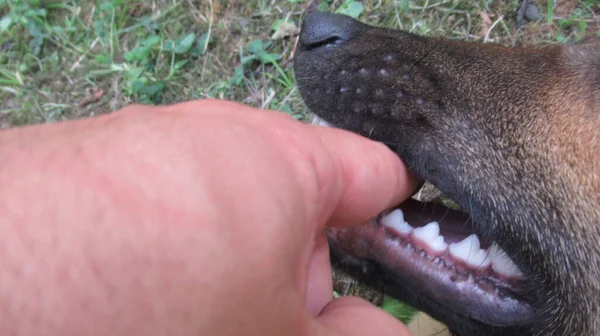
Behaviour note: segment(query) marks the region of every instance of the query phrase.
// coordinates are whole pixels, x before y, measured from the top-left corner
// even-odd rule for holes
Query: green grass
[[[210,97],[234,100],[258,107],[280,110],[303,120],[307,113],[299,98],[292,69],[295,38],[270,39],[276,28],[283,22],[299,24],[308,1],[290,0],[260,0],[238,1],[212,0],[162,0],[154,1],[116,0],[110,1],[0,0],[0,125],[4,127],[85,117],[113,111],[129,103],[165,104],[185,100]],[[424,1],[388,0],[376,1],[330,1],[321,2],[321,8],[357,17],[372,24],[409,30],[420,34],[479,40],[487,34],[489,40],[507,44],[574,41],[583,37],[584,32],[598,33],[598,5],[595,0],[563,1],[574,6],[545,7],[553,0],[539,1],[540,12],[548,15],[518,32],[515,28],[517,1]],[[485,11],[494,24],[491,33],[485,34],[480,11]]]
[[[0,0],[0,127],[5,128],[19,125],[50,122],[91,116],[114,111],[130,103],[167,104],[180,101],[210,97],[233,100],[261,108],[275,109],[304,120],[308,113],[299,98],[292,69],[295,38],[272,39],[273,34],[284,23],[299,24],[309,1],[291,0],[162,0],[150,1],[128,0],[83,0],[75,1],[37,0]],[[423,35],[501,43],[507,45],[574,42],[590,36],[600,36],[600,12],[598,0],[563,1],[541,0],[536,2],[542,17],[517,31],[518,1],[394,0],[368,1],[330,0],[321,2],[321,9],[344,13],[375,25],[403,29]],[[389,311],[397,310],[398,305],[382,300]],[[399,316],[406,320],[406,309],[400,309]]]

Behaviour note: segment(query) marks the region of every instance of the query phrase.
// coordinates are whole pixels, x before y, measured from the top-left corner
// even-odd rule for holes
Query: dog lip
[[[399,241],[390,237],[390,233],[377,222],[385,212],[369,222],[359,226],[345,229],[333,228],[328,229],[329,242],[334,248],[355,258],[375,262],[389,273],[393,274],[398,285],[417,289],[420,293],[428,293],[430,299],[448,307],[460,307],[460,313],[475,320],[494,326],[502,327],[506,326],[525,325],[531,322],[537,314],[534,307],[520,299],[517,292],[519,284],[511,286],[510,281],[504,283],[505,287],[498,287],[493,284],[477,283],[475,278],[453,274],[447,269],[443,269],[443,262],[433,262],[441,258],[426,261],[418,255],[411,245],[402,246]],[[426,223],[444,218],[450,221],[459,222],[463,225],[444,228],[444,236],[454,240],[461,240],[456,237],[467,236],[475,231],[468,214],[450,210],[441,205],[428,204],[409,199],[400,205],[409,223]],[[310,124],[326,127],[337,127],[314,113]],[[490,242],[481,242],[486,249]]]
[[[395,286],[411,288],[429,300],[437,302],[442,306],[455,309],[462,315],[486,324],[499,327],[527,325],[537,316],[535,308],[524,299],[525,279],[500,279],[482,278],[473,273],[465,272],[458,272],[456,268],[450,267],[442,260],[418,253],[411,244],[404,244],[379,223],[379,216],[366,223],[356,227],[340,229],[336,228],[327,229],[330,243],[336,252],[346,254],[355,259],[373,262],[379,267],[385,269],[384,273],[393,274],[391,281],[396,282]],[[447,210],[441,206],[425,205],[420,202],[409,200],[400,206],[405,213],[408,222],[424,222],[445,217],[444,221],[463,222],[467,214]],[[473,228],[463,227],[457,225],[445,234],[459,236],[472,232]]]

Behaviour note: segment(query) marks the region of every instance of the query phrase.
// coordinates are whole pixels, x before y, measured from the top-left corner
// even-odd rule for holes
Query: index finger
[[[311,130],[318,137],[331,159],[331,164],[319,172],[322,180],[337,181],[332,188],[323,188],[324,193],[331,193],[336,196],[326,195],[321,195],[320,199],[324,201],[321,209],[324,216],[328,216],[328,224],[336,226],[349,226],[363,223],[376,216],[379,212],[398,204],[409,198],[414,191],[418,183],[418,178],[410,172],[398,156],[385,145],[344,130],[326,127],[311,125]]]

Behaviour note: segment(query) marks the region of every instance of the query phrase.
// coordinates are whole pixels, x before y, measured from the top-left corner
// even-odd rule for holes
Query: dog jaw
[[[502,328],[466,317],[461,307],[440,306],[429,297],[417,296],[390,274],[388,265],[357,259],[355,250],[337,251],[333,243],[334,259],[360,279],[408,301],[438,318],[463,335],[495,334],[574,335],[595,335],[599,327],[600,301],[600,178],[597,172],[600,165],[600,64],[600,46],[550,46],[542,48],[514,48],[426,38],[399,31],[371,27],[350,19],[324,13],[313,13],[306,16],[295,63],[296,75],[301,94],[308,107],[324,120],[336,127],[344,128],[390,145],[410,168],[422,178],[431,182],[468,212],[480,236],[499,245],[518,266],[533,286],[528,289],[528,298],[536,308],[535,322]],[[372,274],[364,274],[363,269],[370,269]]]

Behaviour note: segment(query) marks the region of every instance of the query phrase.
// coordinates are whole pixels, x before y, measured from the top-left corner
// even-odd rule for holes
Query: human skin
[[[394,153],[382,145],[344,131],[303,124],[279,112],[261,111],[231,102],[207,100],[160,107],[134,105],[104,116],[48,125],[17,128],[0,132],[0,335],[409,335],[407,328],[391,316],[361,299],[348,297],[332,300],[332,286],[327,243],[322,232],[326,225],[345,226],[359,224],[410,196],[417,183]]]

